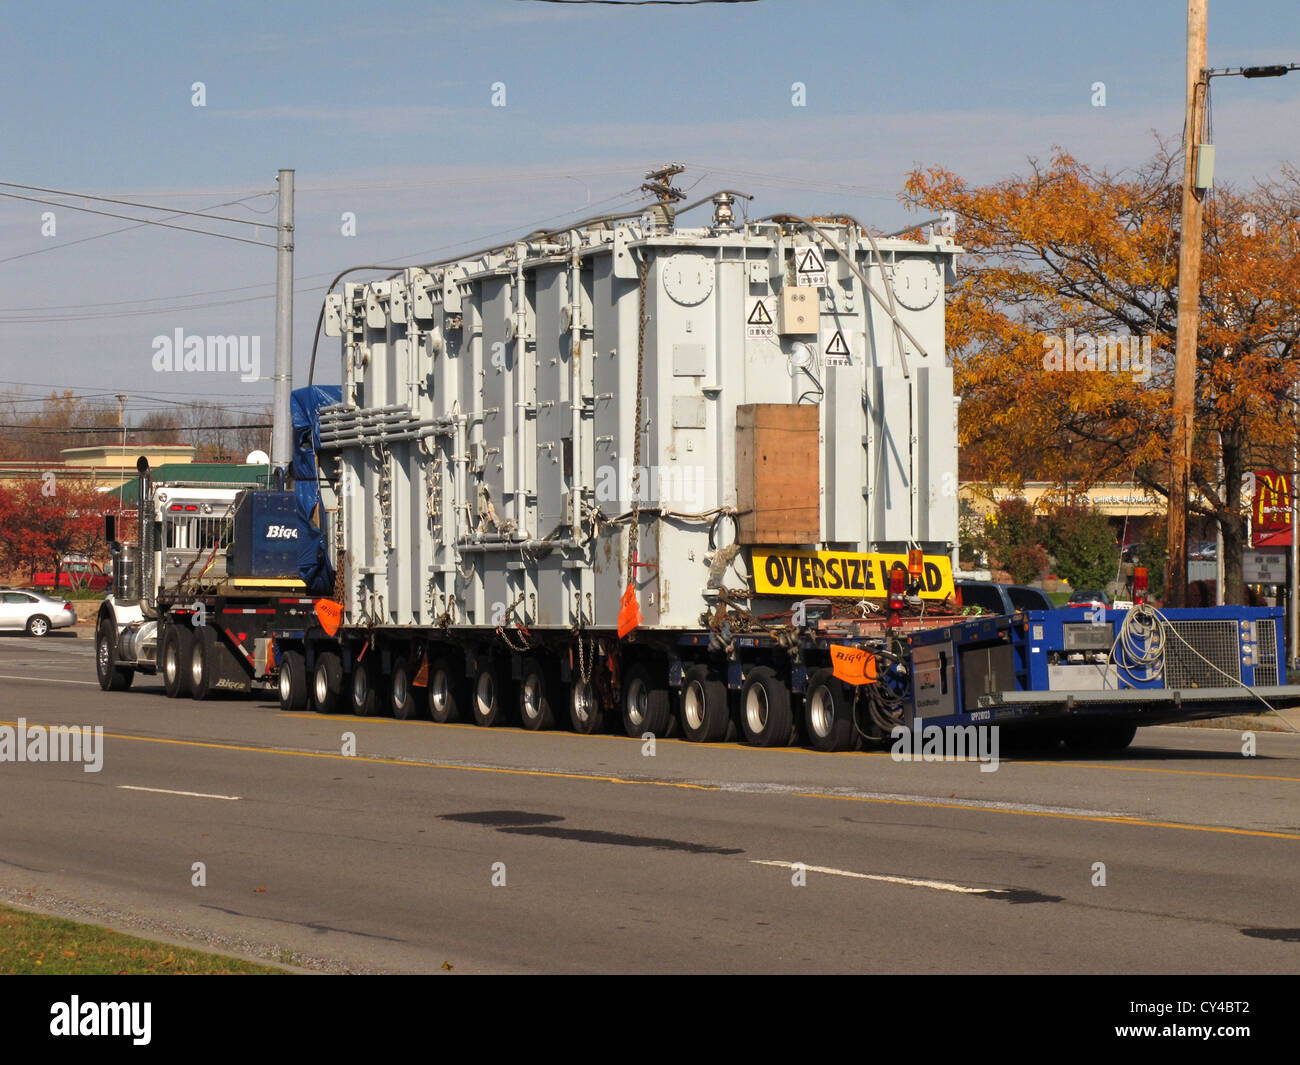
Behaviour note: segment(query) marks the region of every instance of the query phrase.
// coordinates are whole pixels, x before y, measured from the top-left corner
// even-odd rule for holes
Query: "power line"
[[[22,259],[66,248],[135,230],[150,224],[150,222],[142,221],[136,224],[81,238],[35,249],[0,259],[0,264]],[[226,201],[213,205],[215,207],[238,205],[243,205],[249,200],[263,197],[272,193],[257,193],[241,199]],[[163,220],[181,217],[181,213],[168,213]],[[145,302],[142,300],[121,302]],[[165,299],[169,297],[158,297],[157,299]],[[244,286],[248,288],[258,286]]]
[[[135,222],[144,225],[152,225],[175,230],[222,238],[262,247],[277,248],[276,244],[252,240],[231,235],[188,227],[174,225],[160,221],[140,219],[132,216],[32,197],[24,196],[14,193],[0,192],[0,197],[38,203],[59,208]]]
[[[218,429],[265,429],[273,427],[272,423],[249,423],[245,424],[218,424],[171,426],[128,426],[125,431],[129,434],[170,434],[200,432]],[[82,426],[51,428],[43,428],[22,424],[0,424],[0,429],[17,430],[43,435],[64,435],[78,433],[106,433],[121,434],[124,428],[119,425],[106,427],[92,426]]]
[[[171,296],[93,304],[11,308],[0,308],[0,324],[52,324],[75,321],[131,318],[163,313],[208,309],[274,299],[274,293],[223,301],[216,301],[197,304],[126,310],[117,312],[57,315],[44,316],[26,313],[31,311],[88,309],[130,303],[157,302],[194,296],[215,295],[267,287],[266,283]],[[520,232],[523,226],[515,225],[508,228],[426,250],[390,257],[395,261],[414,259],[467,245],[477,245],[495,236]],[[553,220],[602,205],[639,196],[639,189],[631,189],[597,200],[590,204],[533,221],[533,229]],[[310,281],[334,276],[333,271],[299,277],[298,281]],[[308,285],[295,289],[295,295],[318,294],[318,286]]]
[[[259,227],[266,225],[252,220],[213,215],[200,211],[193,211],[176,208],[167,208],[154,205],[93,195],[84,193],[0,181],[0,186],[76,198],[166,212],[174,216],[191,216]],[[274,193],[268,192],[262,195],[270,195]]]
[[[584,4],[620,7],[647,6],[693,6],[717,4],[754,3],[762,0],[519,0],[519,2],[536,2],[569,5],[580,5]]]

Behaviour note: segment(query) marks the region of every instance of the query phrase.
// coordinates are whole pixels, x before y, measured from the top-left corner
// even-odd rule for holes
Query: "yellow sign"
[[[890,570],[897,562],[906,570],[908,559],[906,554],[871,553],[865,554],[831,551],[815,552],[782,552],[754,551],[753,556],[755,593],[795,596],[872,598],[884,598],[888,596]],[[928,600],[942,600],[951,596],[954,590],[950,558],[945,555],[925,554],[919,595]]]

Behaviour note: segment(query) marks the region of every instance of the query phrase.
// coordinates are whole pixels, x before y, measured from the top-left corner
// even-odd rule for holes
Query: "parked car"
[[[1028,610],[1048,610],[1054,608],[1050,598],[1041,590],[1033,587],[981,581],[956,581],[955,586],[960,596],[963,607],[977,606],[986,613],[1003,615]]]
[[[84,589],[98,592],[107,593],[111,583],[111,576],[101,564],[92,561],[82,556],[65,556],[60,565],[57,588],[62,589],[79,590]],[[51,570],[36,573],[33,582],[35,589],[55,588],[55,572]]]
[[[1065,606],[1072,608],[1106,608],[1112,606],[1111,597],[1102,589],[1076,589]]]
[[[1189,547],[1188,556],[1188,561],[1217,561],[1217,541],[1203,541]]]
[[[25,631],[28,635],[40,637],[44,636],[52,629],[74,626],[77,619],[73,604],[61,599],[52,598],[37,591],[15,590],[0,590],[0,630],[11,631]]]

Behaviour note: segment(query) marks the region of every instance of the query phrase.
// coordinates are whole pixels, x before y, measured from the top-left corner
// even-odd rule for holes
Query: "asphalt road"
[[[0,763],[0,901],[13,900],[128,930],[335,971],[575,972],[1164,973],[1294,973],[1300,966],[1300,735],[1259,732],[1255,758],[1242,757],[1240,733],[1206,729],[1146,728],[1122,757],[1005,757],[995,773],[971,763],[895,762],[886,754],[825,754],[660,740],[652,753],[629,738],[282,713],[270,697],[213,702],[169,701],[151,677],[125,693],[101,693],[94,681],[90,637],[0,638],[0,722],[103,726],[103,770],[64,763]],[[355,736],[356,756],[341,753],[349,732]]]

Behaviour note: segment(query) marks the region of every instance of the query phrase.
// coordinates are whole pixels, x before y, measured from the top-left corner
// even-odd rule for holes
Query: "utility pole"
[[[1200,143],[1208,81],[1205,76],[1206,52],[1207,0],[1187,0],[1186,103],[1184,141],[1184,162],[1178,279],[1178,296],[1171,446],[1171,478],[1169,494],[1167,604],[1173,606],[1185,606],[1187,582],[1187,514],[1190,491],[1190,471],[1193,435],[1197,341],[1200,306],[1200,277],[1203,212],[1200,191],[1196,186],[1197,149]]]
[[[277,281],[276,305],[275,358],[271,455],[272,467],[286,472],[292,460],[292,437],[290,423],[290,396],[292,385],[294,206],[294,169],[282,169],[278,172]]]
[[[124,404],[127,398],[126,394],[116,394],[119,406],[119,422],[122,432],[122,450],[125,455],[126,443],[126,429],[124,419]]]

